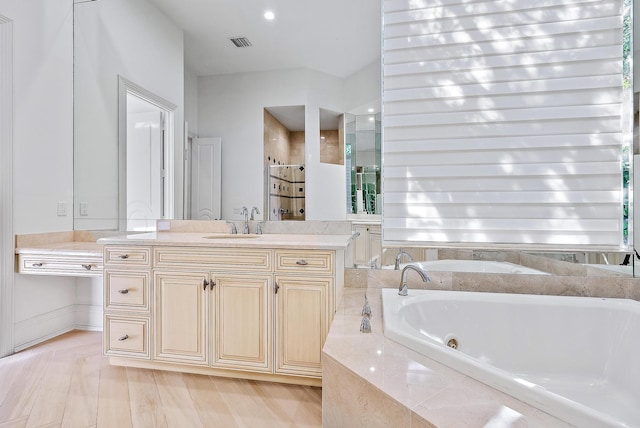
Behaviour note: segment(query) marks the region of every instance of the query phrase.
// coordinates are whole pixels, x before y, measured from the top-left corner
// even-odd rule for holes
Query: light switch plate
[[[57,215],[60,216],[65,216],[67,215],[67,211],[66,202],[62,202],[62,201],[57,203]]]
[[[86,202],[80,202],[80,206],[79,211],[80,216],[87,216],[88,214],[88,203]]]

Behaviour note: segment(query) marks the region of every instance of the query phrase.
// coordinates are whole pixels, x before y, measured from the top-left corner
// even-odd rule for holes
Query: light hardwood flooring
[[[111,366],[101,352],[101,332],[73,331],[41,344],[0,360],[0,427],[112,427],[117,428],[142,427],[321,427],[321,389],[318,388],[141,369]]]

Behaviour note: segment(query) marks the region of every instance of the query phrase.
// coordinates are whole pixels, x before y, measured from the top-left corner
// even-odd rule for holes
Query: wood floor
[[[118,428],[141,427],[321,427],[321,389],[317,388],[140,369],[109,366],[107,358],[101,355],[101,333],[74,331],[0,360],[0,427],[113,427]]]

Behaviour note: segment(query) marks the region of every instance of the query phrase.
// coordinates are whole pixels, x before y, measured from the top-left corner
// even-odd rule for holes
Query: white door
[[[127,118],[126,173],[127,217],[127,230],[135,231],[154,230],[156,220],[165,218],[164,207],[164,199],[165,185],[163,112],[156,106],[128,93]]]
[[[217,137],[212,137],[208,138],[194,138],[191,149],[191,219],[198,220],[211,220],[220,219],[221,215],[221,138]]]

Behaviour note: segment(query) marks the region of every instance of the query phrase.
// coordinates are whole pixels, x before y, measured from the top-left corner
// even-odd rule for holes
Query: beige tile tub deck
[[[571,426],[554,417],[392,341],[384,338],[382,326],[382,308],[380,288],[369,287],[356,289],[347,287],[325,344],[323,355],[323,426],[328,427],[447,427],[536,427],[553,428]],[[360,333],[361,311],[366,291],[372,310],[372,334]]]

